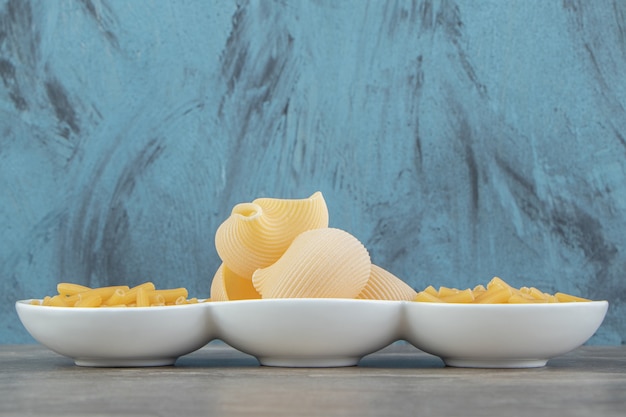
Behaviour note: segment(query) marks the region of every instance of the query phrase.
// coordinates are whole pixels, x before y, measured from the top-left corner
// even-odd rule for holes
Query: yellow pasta
[[[470,303],[475,301],[475,297],[471,289],[467,289],[465,290],[458,290],[451,294],[441,295],[440,297],[444,302],[463,303]]]
[[[340,229],[330,228],[321,228],[307,231],[298,235],[285,253],[277,262],[266,268],[257,270],[252,277],[253,285],[264,298],[354,298],[360,294],[369,279],[371,271],[371,263],[368,251],[357,238]]]
[[[442,287],[441,286],[437,292],[437,296],[440,297],[444,297],[451,296],[457,293],[459,290],[455,288]]]
[[[560,302],[579,302],[590,301],[588,299],[572,295],[559,292],[558,291],[555,295],[556,299]]]
[[[157,292],[160,290],[155,290],[148,293],[149,298],[149,302],[151,306],[163,306],[176,301],[176,299],[170,300],[171,301],[166,301],[165,297],[161,294]],[[186,295],[184,297],[186,300]]]
[[[438,290],[436,289],[431,285],[429,286],[423,290],[425,292],[433,296],[437,297],[438,295]]]
[[[142,287],[138,289],[136,299],[136,306],[139,307],[146,307],[150,306],[150,301],[148,293],[148,290],[144,287]]]
[[[128,291],[123,289],[118,289],[102,304],[110,306],[115,306],[126,305],[135,302],[136,298],[136,294],[132,294],[128,295]]]
[[[64,296],[60,295],[56,295],[52,297],[48,297],[44,299],[44,305],[60,307],[65,307],[69,305],[64,301]]]
[[[215,237],[215,246],[222,263],[213,277],[211,285],[211,300],[216,301],[265,298],[347,298],[393,300],[411,300],[418,294],[415,290],[389,272],[371,263],[367,249],[353,236],[342,230],[328,227],[329,218],[327,206],[321,192],[317,192],[306,199],[295,199],[259,198],[249,203],[242,203],[235,206],[230,215],[217,229]]]
[[[127,291],[127,294],[132,294],[136,295],[140,290],[154,290],[156,289],[155,285],[151,282],[148,281],[131,288]]]
[[[418,293],[414,299],[414,301],[423,302],[435,302],[439,303],[443,302],[443,300],[429,292],[425,291],[422,291]]]
[[[238,276],[251,279],[253,273],[258,269],[265,268],[276,262],[283,254],[298,235],[308,230],[328,227],[328,210],[321,192],[317,192],[305,199],[287,199],[259,198],[250,203],[242,203],[235,206],[230,215],[217,229],[215,237],[215,244],[218,254],[225,265]]]
[[[397,277],[388,271],[372,263],[371,268],[370,276],[364,288],[356,298],[359,299],[397,300],[403,300],[410,301],[417,295],[416,291]]]
[[[128,290],[130,288],[127,286],[108,286],[106,287],[101,287],[87,290],[73,295],[68,297],[68,300],[71,300],[73,296],[77,301],[78,301],[88,297],[93,297],[91,296],[99,295],[102,300],[106,300],[110,298],[118,289],[124,290]]]
[[[94,294],[79,300],[74,304],[74,307],[99,307],[102,303],[102,298],[99,294]]]
[[[487,284],[487,290],[511,288],[510,285],[500,278],[498,277],[493,277],[491,281]]]
[[[188,293],[187,288],[156,289],[152,282],[145,282],[132,288],[128,286],[112,286],[93,288],[71,283],[60,283],[56,286],[59,294],[52,296],[45,296],[42,301],[32,300],[31,304],[36,305],[60,307],[136,307],[165,306],[198,303],[198,298],[187,299]]]
[[[479,284],[474,287],[473,292],[476,296],[477,295],[487,290],[484,286],[485,285]]]
[[[77,294],[91,289],[91,288],[77,284],[69,283],[59,283],[57,286],[57,291],[59,295],[68,296]]]
[[[486,286],[478,285],[471,289],[459,290],[455,288],[441,287],[437,291],[433,286],[429,286],[422,291],[418,292],[413,300],[419,302],[452,303],[467,303],[488,304],[505,303],[510,304],[533,303],[583,302],[592,301],[588,299],[558,292],[554,295],[543,292],[534,287],[522,287],[518,289],[511,286],[499,277],[494,277]]]
[[[262,297],[254,287],[251,278],[242,277],[236,274],[223,264],[218,269],[213,279],[211,286],[211,297],[213,301],[243,300],[244,299],[258,299]]]
[[[539,303],[544,303],[547,301],[543,300],[537,299],[521,293],[515,293],[517,294],[513,294],[508,300],[508,303],[513,304]]]
[[[186,288],[180,288],[166,289],[158,290],[154,290],[154,296],[162,298],[161,302],[166,303],[172,303],[176,301],[181,296],[186,300],[188,296],[188,292]]]
[[[210,296],[212,301],[228,301],[229,297],[226,291],[223,274],[223,268],[226,267],[222,264],[218,269],[215,274],[212,280],[210,290]],[[252,283],[250,279],[250,284]]]
[[[506,287],[494,286],[483,293],[476,297],[474,301],[477,303],[488,304],[502,303],[506,303],[513,294],[512,288]]]

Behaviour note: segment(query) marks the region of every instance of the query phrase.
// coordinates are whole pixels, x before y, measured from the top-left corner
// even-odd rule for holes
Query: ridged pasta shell
[[[211,283],[210,293],[210,297],[211,301],[228,301],[228,296],[227,296],[224,282],[222,273],[223,263],[218,269],[215,274]]]
[[[251,279],[241,277],[232,272],[229,268],[222,264],[218,269],[213,279],[211,286],[211,301],[227,301],[232,300],[255,299],[261,298],[261,297],[252,284]]]
[[[372,263],[371,268],[371,274],[365,287],[356,298],[361,299],[388,300],[399,300],[412,301],[417,295],[416,291],[403,281],[388,271]]]
[[[291,199],[259,198],[250,203],[242,203],[235,206],[230,216],[218,228],[215,238],[216,249],[224,264],[236,274],[242,277],[251,277],[255,270],[267,267],[277,261],[287,249],[295,237],[301,233],[308,230],[328,227],[328,208],[320,191],[305,199]]]
[[[359,240],[343,230],[332,228],[305,231],[297,236],[282,257],[274,264],[266,268],[257,270],[252,277],[253,284],[263,298],[355,298],[365,286],[370,276],[371,265],[369,253]]]

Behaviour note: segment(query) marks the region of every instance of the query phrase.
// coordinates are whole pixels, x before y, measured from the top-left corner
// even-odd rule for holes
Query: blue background
[[[32,342],[15,315],[14,300],[53,294],[59,280],[94,286],[152,281],[159,287],[187,286],[193,296],[206,297],[218,262],[213,235],[234,204],[260,197],[303,198],[320,189],[328,202],[331,226],[342,228],[359,238],[370,251],[373,260],[419,290],[430,284],[466,288],[499,276],[516,286],[533,285],[549,292],[562,291],[611,302],[606,320],[590,344],[623,344],[626,337],[625,307],[626,227],[626,1],[459,0],[380,1],[0,0],[0,343]]]

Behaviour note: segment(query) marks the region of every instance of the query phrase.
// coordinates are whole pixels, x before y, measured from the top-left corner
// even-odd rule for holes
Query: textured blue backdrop
[[[154,281],[157,286],[185,286],[196,296],[209,296],[210,281],[219,263],[213,241],[215,230],[234,204],[261,196],[301,198],[321,189],[328,202],[331,225],[351,232],[369,248],[373,260],[419,289],[431,284],[467,288],[498,275],[515,285],[534,285],[551,292],[558,290],[611,301],[608,317],[591,344],[623,344],[626,339],[626,233],[626,2],[621,0],[505,1],[436,0],[402,1],[0,0],[0,343],[32,342],[15,315],[14,300],[51,294],[60,280],[93,285]]]

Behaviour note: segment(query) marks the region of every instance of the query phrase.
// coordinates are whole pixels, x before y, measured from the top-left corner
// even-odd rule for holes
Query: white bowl
[[[261,364],[267,366],[298,367],[326,367],[355,366],[363,356],[381,349],[398,339],[401,321],[402,303],[395,301],[361,300],[352,299],[267,299],[215,302],[209,303],[217,326],[217,336],[232,347],[256,357]]]
[[[76,365],[99,367],[132,367],[173,365],[178,357],[192,352],[202,347],[213,339],[213,327],[206,303],[156,307],[97,308],[56,307],[31,305],[29,300],[16,301],[17,313],[24,326],[34,339],[55,352],[73,359]]]
[[[405,331],[404,338],[420,350],[441,357],[447,366],[462,367],[503,368],[538,367],[546,365],[548,359],[564,354],[584,344],[598,329],[605,317],[608,307],[608,301],[530,304],[491,304],[487,305],[410,302],[405,303]]]

